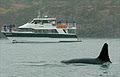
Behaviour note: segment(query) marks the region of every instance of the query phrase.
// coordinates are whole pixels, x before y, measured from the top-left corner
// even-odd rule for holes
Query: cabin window
[[[54,29],[53,28],[52,33],[58,33],[56,29]]]
[[[37,24],[42,22],[39,20],[34,20],[32,23]]]
[[[58,33],[56,29],[48,30],[50,29],[45,29],[43,30],[35,30],[35,33],[47,34],[54,33]]]
[[[69,33],[75,33],[77,32],[73,29],[69,29],[68,32]]]
[[[34,30],[30,28],[21,28],[17,30],[20,32],[24,32],[22,31],[29,32],[30,31],[31,32]]]
[[[50,21],[46,20],[44,20],[43,23],[50,23]]]
[[[53,25],[54,27],[56,23],[54,20],[44,20],[43,19],[42,24],[47,23],[49,23]]]

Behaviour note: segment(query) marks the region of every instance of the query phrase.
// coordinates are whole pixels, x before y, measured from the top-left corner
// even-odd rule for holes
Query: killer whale
[[[65,61],[61,61],[61,63],[69,64],[72,63],[79,63],[92,64],[102,64],[107,62],[112,63],[110,60],[108,52],[108,44],[106,43],[105,42],[104,46],[103,46],[101,51],[98,57],[96,58],[89,58],[75,59]]]

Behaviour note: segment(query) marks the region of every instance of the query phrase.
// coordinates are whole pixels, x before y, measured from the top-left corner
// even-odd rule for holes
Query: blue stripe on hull
[[[44,34],[30,33],[2,33],[8,37],[43,37],[56,38],[77,38],[77,36],[76,35],[64,34]]]

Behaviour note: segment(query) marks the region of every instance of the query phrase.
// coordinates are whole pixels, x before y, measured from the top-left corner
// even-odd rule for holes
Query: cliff
[[[44,17],[44,15],[48,15],[51,17],[56,17],[60,20],[75,21],[77,22],[77,26],[78,30],[77,29],[77,34],[82,37],[120,37],[120,25],[119,27],[120,21],[120,1],[118,0],[0,0],[0,24],[1,26],[5,24],[14,24],[17,26],[21,25],[29,21],[35,17],[37,16],[38,11],[39,9]]]

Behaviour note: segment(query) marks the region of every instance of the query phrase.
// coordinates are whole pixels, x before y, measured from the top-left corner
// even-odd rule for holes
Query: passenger
[[[58,24],[61,25],[62,23],[62,21],[58,21]]]
[[[77,22],[73,21],[73,27],[75,27],[76,23]]]
[[[15,25],[13,23],[12,28],[12,30],[15,31],[16,29]]]
[[[4,30],[6,33],[7,30],[7,26],[5,24],[4,26]]]
[[[7,27],[10,33],[11,31],[12,33],[12,25],[11,24],[7,26]]]

